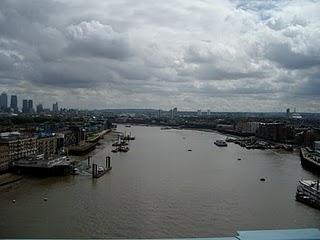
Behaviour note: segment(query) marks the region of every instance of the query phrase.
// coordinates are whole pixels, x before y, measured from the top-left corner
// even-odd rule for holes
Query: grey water
[[[0,189],[0,237],[17,238],[159,238],[234,236],[237,230],[304,228],[320,227],[320,211],[295,201],[295,192],[298,180],[302,178],[312,179],[316,177],[301,167],[298,153],[270,150],[248,150],[232,143],[224,148],[213,145],[214,140],[227,137],[218,133],[192,130],[162,130],[158,127],[134,126],[128,128],[120,125],[117,130],[131,132],[137,139],[129,143],[130,151],[126,153],[111,153],[112,136],[105,138],[91,154],[94,162],[102,166],[106,155],[111,155],[113,170],[99,179],[92,179],[89,173],[73,176],[40,178],[26,177],[19,183],[9,188]],[[86,156],[76,158],[86,164]],[[258,181],[262,177],[266,178],[265,182]],[[45,196],[49,201],[44,201]],[[16,203],[11,202],[15,199]]]

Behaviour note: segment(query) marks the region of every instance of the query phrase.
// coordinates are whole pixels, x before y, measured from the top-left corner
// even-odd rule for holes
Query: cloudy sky
[[[277,0],[254,1],[240,0],[166,0],[160,1],[135,0],[0,0],[0,89],[10,94],[18,94],[20,102],[23,98],[29,97],[48,106],[57,100],[62,107],[83,108],[154,108],[168,109],[175,106],[183,110],[208,109],[215,111],[283,111],[288,107],[296,107],[298,111],[320,112],[320,1],[316,0],[283,1]]]

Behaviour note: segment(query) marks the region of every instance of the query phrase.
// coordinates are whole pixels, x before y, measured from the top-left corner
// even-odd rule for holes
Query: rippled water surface
[[[130,142],[130,152],[111,154],[111,140],[105,139],[91,155],[96,163],[103,164],[106,155],[112,155],[112,171],[98,179],[93,179],[87,174],[75,176],[47,178],[43,179],[25,178],[21,183],[10,188],[1,189],[0,202],[0,237],[30,237],[91,238],[95,237],[116,238],[201,237],[214,236],[233,236],[237,230],[284,228],[320,227],[320,211],[311,208],[295,201],[294,198],[297,182],[301,178],[314,178],[315,176],[301,168],[298,154],[271,151],[247,150],[232,143],[226,148],[219,148],[212,144],[215,139],[224,139],[225,136],[215,133],[187,130],[162,130],[158,127],[133,126],[129,129],[119,125],[119,131],[131,131],[137,140]],[[266,177],[266,182],[259,182],[260,177]],[[48,198],[47,202],[43,201],[44,196]],[[12,199],[16,199],[16,204],[12,203]]]

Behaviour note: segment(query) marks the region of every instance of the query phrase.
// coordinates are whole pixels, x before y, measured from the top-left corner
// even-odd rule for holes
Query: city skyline
[[[9,111],[10,109],[15,112],[30,113],[38,112],[42,112],[43,110],[48,111],[48,109],[54,111],[52,112],[57,112],[59,111],[59,107],[58,102],[53,103],[51,107],[44,108],[42,102],[36,102],[36,104],[34,104],[34,102],[32,98],[21,99],[20,102],[17,95],[10,95],[5,92],[2,92],[0,96],[0,111],[4,111],[5,112]]]
[[[11,109],[13,112],[30,113],[36,113],[45,112],[49,111],[56,112],[60,111],[60,109],[67,109],[90,110],[110,110],[115,109],[113,110],[121,109],[125,110],[127,109],[131,110],[138,109],[146,109],[158,111],[168,111],[174,117],[178,111],[177,107],[173,106],[166,109],[160,108],[119,108],[112,108],[98,109],[96,108],[92,109],[70,108],[59,108],[58,102],[50,103],[44,105],[41,100],[34,104],[33,99],[29,97],[20,101],[17,95],[12,95],[5,93],[7,92],[2,92],[0,96],[0,112],[3,111],[5,112]],[[198,115],[209,115],[215,112],[220,112],[218,111],[213,111],[210,109],[191,109],[182,108],[181,111],[192,112],[197,112]],[[283,110],[278,113],[285,111],[287,114],[299,112],[302,113],[313,113],[309,112],[297,111],[295,106],[292,108],[281,109]],[[247,111],[252,113],[257,112],[264,112],[262,111]],[[5,102],[6,107],[3,106],[3,101]],[[244,111],[234,111],[235,112],[246,112]],[[234,112],[232,111],[225,111],[226,112]],[[6,96],[4,100],[2,99]],[[265,111],[266,113],[269,111]]]
[[[2,91],[11,92],[26,100],[32,95],[34,100],[50,106],[54,102],[63,102],[66,108],[95,109],[122,108],[153,108],[169,109],[175,106],[183,110],[206,109],[213,111],[269,111],[280,112],[289,107],[305,112],[320,112],[319,80],[320,58],[319,32],[320,22],[320,2],[308,0],[298,1],[245,1],[241,0],[219,1],[163,1],[156,3],[127,0],[120,3],[116,1],[44,1],[1,1],[0,8],[1,23],[0,27],[2,35],[0,42],[0,87]]]

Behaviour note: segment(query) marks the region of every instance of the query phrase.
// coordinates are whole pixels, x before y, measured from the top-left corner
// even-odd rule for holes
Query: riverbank
[[[0,187],[9,185],[16,182],[20,181],[22,178],[22,176],[17,175],[10,173],[7,173],[0,175]]]
[[[235,135],[229,132],[221,131],[215,129],[197,128],[193,128],[165,127],[161,129],[164,130],[168,130],[172,129],[183,130],[191,130],[205,132],[218,133],[223,135],[226,136],[226,141],[228,142],[232,142],[241,146],[247,149],[258,149],[262,150],[271,149],[282,149],[289,152],[293,152],[294,148],[291,144],[287,144],[279,143],[272,141],[264,139],[259,138],[254,136],[248,137],[242,137],[238,135]]]

